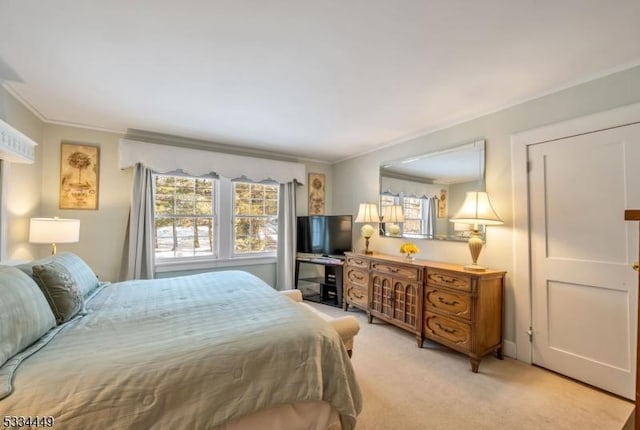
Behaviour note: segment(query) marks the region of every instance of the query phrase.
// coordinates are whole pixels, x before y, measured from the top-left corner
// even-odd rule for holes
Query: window
[[[402,200],[403,212],[405,220],[403,226],[403,233],[409,235],[419,235],[423,234],[422,228],[423,220],[423,209],[422,207],[423,199],[414,197],[404,197]]]
[[[278,223],[278,196],[279,186],[245,182],[233,182],[233,230],[234,234],[233,241],[233,254],[266,253],[275,253],[277,249]]]
[[[156,263],[160,266],[188,265],[192,269],[196,265],[207,267],[211,262],[216,261],[215,265],[229,265],[228,261],[234,258],[261,257],[273,257],[277,251],[278,223],[278,201],[279,185],[234,181],[224,178],[206,178],[155,174],[154,179],[154,210],[155,228],[154,247]]]
[[[159,259],[168,258],[202,256],[212,256],[216,248],[214,231],[215,219],[214,205],[215,193],[214,179],[163,175],[155,175],[154,180],[155,256]]]

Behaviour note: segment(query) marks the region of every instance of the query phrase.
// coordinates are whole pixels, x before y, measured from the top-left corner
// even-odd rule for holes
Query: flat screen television
[[[329,255],[344,255],[344,252],[351,251],[352,247],[352,215],[315,215],[311,216],[297,216],[297,252],[302,253]]]

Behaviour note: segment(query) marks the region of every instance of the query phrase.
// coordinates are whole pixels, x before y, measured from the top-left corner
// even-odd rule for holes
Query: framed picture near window
[[[308,178],[308,215],[323,215],[325,212],[325,175],[320,173],[309,173]]]
[[[438,200],[438,218],[447,218],[447,191],[446,189],[442,189],[441,188],[440,193]]]
[[[98,209],[99,173],[99,146],[73,143],[63,143],[61,145],[59,204],[60,209],[83,209],[94,210]]]

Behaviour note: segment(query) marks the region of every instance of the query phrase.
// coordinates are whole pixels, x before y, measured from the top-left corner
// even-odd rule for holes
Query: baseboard
[[[507,341],[503,340],[503,352],[505,356],[516,359],[515,358],[517,357],[516,350],[516,343],[512,341]]]

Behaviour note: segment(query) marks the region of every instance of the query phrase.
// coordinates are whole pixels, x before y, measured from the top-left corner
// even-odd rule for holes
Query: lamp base
[[[363,252],[363,254],[369,255],[373,254],[373,251],[369,250],[369,243],[370,235],[369,237],[365,236],[365,250],[361,251]]]
[[[468,240],[469,251],[470,250],[472,258],[472,264],[463,266],[465,270],[476,271],[480,272],[482,271],[486,271],[486,268],[477,264],[477,260],[482,249],[483,245],[483,241],[479,232],[475,225]]]
[[[465,265],[464,268],[466,270],[473,271],[482,272],[487,270],[486,267],[481,266],[477,264],[472,264],[468,265]]]

